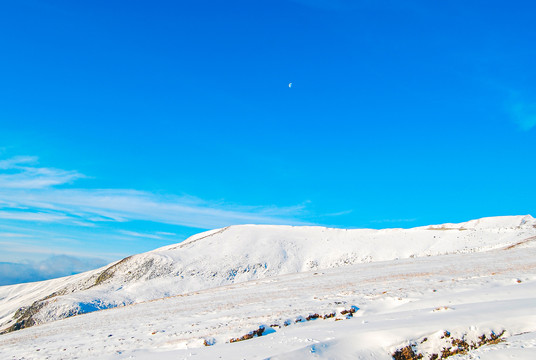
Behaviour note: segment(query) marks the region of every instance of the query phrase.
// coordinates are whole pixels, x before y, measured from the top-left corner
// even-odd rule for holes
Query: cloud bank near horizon
[[[75,274],[98,268],[108,264],[106,260],[95,258],[81,258],[64,255],[55,255],[38,262],[29,261],[22,263],[0,262],[0,286],[29,282],[39,281],[66,276]]]

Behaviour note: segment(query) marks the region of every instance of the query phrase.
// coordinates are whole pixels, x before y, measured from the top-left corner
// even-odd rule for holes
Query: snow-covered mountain
[[[9,332],[85,313],[185,294],[226,285],[291,274],[336,268],[357,264],[454,254],[463,254],[518,247],[531,246],[536,237],[536,220],[529,215],[485,218],[458,224],[445,224],[406,229],[386,229],[382,230],[360,229],[349,230],[320,227],[305,227],[250,225],[233,226],[206,232],[193,236],[181,243],[168,246],[149,252],[128,257],[103,268],[77,275],[41,282],[0,287],[0,331]]]

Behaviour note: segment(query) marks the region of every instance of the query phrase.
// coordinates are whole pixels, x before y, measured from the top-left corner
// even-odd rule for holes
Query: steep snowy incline
[[[351,230],[314,227],[248,225],[234,226],[198,234],[181,243],[168,246],[146,253],[132,256],[101,269],[65,278],[36,283],[0,287],[0,329],[11,331],[83,313],[176,295],[223,285],[285,274],[321,269],[333,268],[352,264],[437,255],[477,252],[510,247],[533,246],[536,239],[536,220],[528,215],[478,219],[459,224],[447,224],[407,229],[386,229],[382,230],[360,229]]]
[[[419,352],[438,353],[453,340],[461,337],[473,341],[483,334],[506,332],[504,338],[526,332],[536,332],[536,248],[516,248],[512,249],[365,263],[323,270],[289,274],[197,291],[186,294],[78,316],[25,329],[0,336],[0,359],[157,359],[161,360],[194,359],[293,359],[347,359],[392,360],[391,353],[410,344],[418,344]],[[260,337],[245,341],[230,343],[230,339],[240,338],[263,325],[266,330]],[[360,308],[351,316],[342,314],[353,306]],[[451,333],[450,339],[440,339],[446,331]],[[530,354],[516,359],[534,360]],[[524,341],[524,353],[529,345]],[[215,346],[204,346],[205,341]],[[324,319],[329,314],[336,315]]]

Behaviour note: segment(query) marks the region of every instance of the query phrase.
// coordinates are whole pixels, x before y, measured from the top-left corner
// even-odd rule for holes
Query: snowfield
[[[408,229],[352,230],[304,227],[241,225],[198,234],[181,243],[130,257],[100,269],[60,279],[0,287],[0,344],[0,359],[155,359],[390,359],[412,353],[430,359],[451,355],[453,359],[536,359],[536,220],[529,215],[478,219],[459,224],[445,224]]]

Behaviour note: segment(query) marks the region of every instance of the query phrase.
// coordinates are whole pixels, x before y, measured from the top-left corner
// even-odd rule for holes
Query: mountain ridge
[[[307,226],[263,225],[236,225],[197,234],[180,243],[166,246],[141,254],[133,255],[96,270],[63,278],[37,283],[0,287],[0,331],[7,332],[84,313],[156,299],[224,285],[286,274],[331,268],[360,263],[456,253],[478,252],[517,246],[531,246],[531,242],[522,242],[536,235],[536,220],[530,215],[476,219],[457,224],[432,225],[408,229],[339,229]]]

